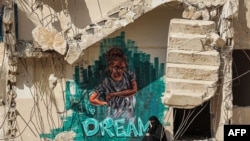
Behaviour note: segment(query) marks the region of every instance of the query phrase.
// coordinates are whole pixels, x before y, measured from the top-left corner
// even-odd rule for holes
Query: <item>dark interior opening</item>
[[[250,106],[250,65],[250,50],[234,50],[233,53],[233,62],[232,66],[233,74],[233,88],[232,86],[233,92],[233,105],[242,106]]]
[[[210,102],[208,101],[201,106],[191,109],[174,109],[174,136],[175,140],[185,140],[202,139],[206,139],[211,138],[211,130],[210,111]]]

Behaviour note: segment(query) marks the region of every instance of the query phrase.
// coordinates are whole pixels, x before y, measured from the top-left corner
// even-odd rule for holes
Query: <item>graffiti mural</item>
[[[130,40],[125,41],[125,34],[123,31],[120,36],[104,39],[100,44],[100,54],[99,59],[94,62],[94,65],[89,66],[86,68],[82,66],[78,65],[74,67],[74,72],[73,76],[74,80],[66,82],[65,99],[66,110],[72,113],[62,118],[63,122],[63,126],[59,128],[52,130],[50,134],[41,134],[41,138],[47,138],[54,139],[56,135],[63,132],[72,131],[76,134],[74,140],[79,141],[97,140],[114,141],[137,141],[142,139],[149,125],[147,121],[150,116],[154,115],[163,120],[164,111],[168,108],[162,104],[161,98],[165,89],[164,76],[164,64],[159,62],[159,58],[153,58],[154,62],[150,62],[151,56],[139,50],[134,41]],[[126,90],[128,88],[136,90],[132,95],[126,96],[122,96],[122,98],[117,98],[115,93],[113,98],[105,96],[105,93],[109,93]],[[117,49],[115,54],[109,56],[115,56],[120,53],[120,63],[115,63],[115,59],[111,57],[113,61],[108,60],[106,54],[115,47]],[[119,86],[115,86],[114,82],[108,82],[112,77],[106,78],[111,75],[114,75],[115,79],[119,80],[127,79]],[[131,87],[129,82],[134,82]],[[96,99],[98,102],[94,103]]]

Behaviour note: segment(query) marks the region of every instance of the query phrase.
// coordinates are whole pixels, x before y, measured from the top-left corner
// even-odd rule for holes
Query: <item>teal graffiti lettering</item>
[[[144,125],[140,118],[138,118],[138,124],[139,136],[143,136],[143,132],[147,132],[146,131],[149,126],[149,122],[148,121],[144,127]]]
[[[85,134],[88,136],[92,136],[96,134],[98,132],[99,128],[98,121],[96,119],[91,118],[87,119],[87,120],[83,122],[83,126]]]
[[[96,134],[100,130],[102,136],[105,136],[105,134],[108,134],[109,137],[115,137],[113,136],[120,137],[130,137],[133,133],[135,137],[142,136],[143,136],[149,126],[149,124],[148,122],[144,125],[140,118],[138,118],[138,130],[135,125],[133,120],[129,121],[127,126],[123,126],[125,125],[125,119],[120,119],[114,120],[111,118],[107,118],[102,121],[99,124],[97,120],[93,118],[88,118],[90,119],[87,119],[82,123],[84,131],[87,137],[88,136],[92,136]]]
[[[125,119],[117,119],[119,120],[115,120],[114,125],[114,127],[117,137],[125,137],[126,135],[126,131],[125,133],[123,124],[125,123]]]
[[[139,136],[138,135],[138,132],[133,121],[129,121],[127,129],[127,136],[131,136],[131,131],[133,131],[135,137]]]
[[[100,125],[101,135],[104,136],[104,132],[105,130],[110,137],[116,136],[114,134],[110,129],[113,125],[113,120],[111,118],[107,118],[101,122]]]

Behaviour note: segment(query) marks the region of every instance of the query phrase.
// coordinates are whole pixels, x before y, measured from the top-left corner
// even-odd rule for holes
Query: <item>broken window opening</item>
[[[174,139],[176,140],[203,139],[207,139],[211,138],[211,129],[210,110],[210,101],[208,101],[201,106],[191,109],[174,109]]]
[[[249,96],[250,90],[249,84],[250,82],[250,50],[234,50],[233,53],[233,62],[232,66],[233,74],[233,88],[232,86],[233,92],[233,105],[242,106],[250,106],[250,94]]]

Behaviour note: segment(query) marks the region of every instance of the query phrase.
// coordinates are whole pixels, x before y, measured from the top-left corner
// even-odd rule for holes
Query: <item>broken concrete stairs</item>
[[[216,86],[218,79],[219,75],[220,59],[220,53],[209,46],[204,44],[207,36],[215,31],[215,23],[212,21],[190,20],[180,19],[172,19],[170,23],[168,43],[167,59],[166,68],[166,91],[163,98],[163,102],[167,105],[176,108],[181,108],[188,109],[196,107],[201,105],[212,97],[215,93],[217,88]]]

